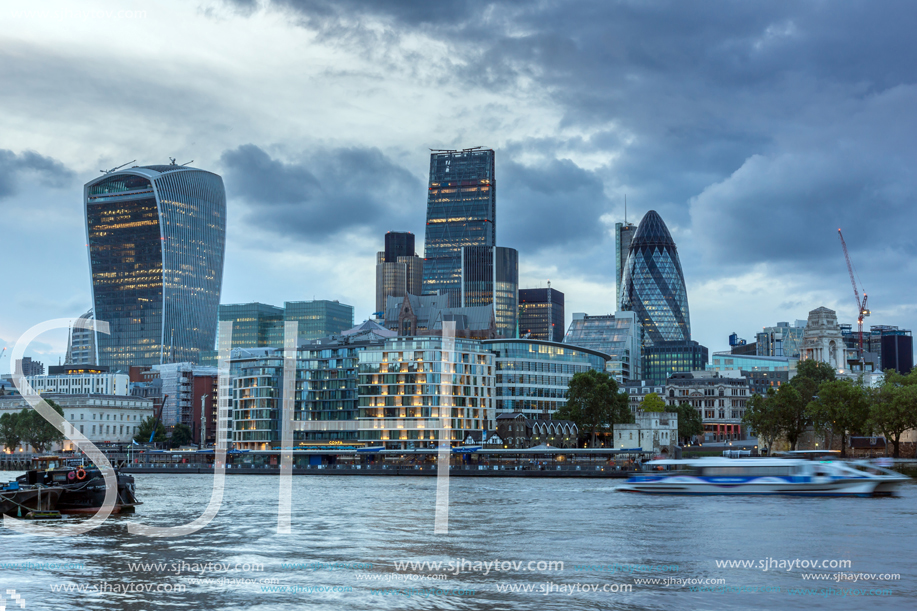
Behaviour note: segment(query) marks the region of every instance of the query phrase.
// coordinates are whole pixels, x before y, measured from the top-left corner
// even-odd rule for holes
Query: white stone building
[[[69,373],[65,374],[37,376],[29,376],[25,378],[37,393],[72,394],[93,394],[125,396],[130,394],[130,383],[128,374],[118,373]]]
[[[43,393],[42,398],[51,399],[63,409],[65,419],[90,440],[96,442],[130,443],[142,421],[153,414],[153,403],[152,399],[118,395],[84,395]],[[30,407],[27,401],[21,396],[0,397],[0,416],[7,413],[19,413],[22,409]],[[66,440],[54,450],[68,450],[73,449],[72,441]],[[31,451],[26,445],[24,451]]]
[[[640,448],[644,451],[664,452],[670,456],[674,456],[675,447],[678,443],[678,413],[666,412],[650,412],[638,411],[635,415],[635,424],[614,424],[614,449],[633,449]]]
[[[848,366],[848,357],[846,345],[838,322],[836,312],[823,306],[809,312],[800,359],[805,360],[813,359],[820,362],[826,363],[836,370],[846,370]],[[854,353],[851,357],[856,358]]]

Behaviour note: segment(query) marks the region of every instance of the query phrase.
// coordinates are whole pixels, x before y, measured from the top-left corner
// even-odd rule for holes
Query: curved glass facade
[[[645,347],[656,343],[675,341],[684,342],[690,340],[690,320],[687,296],[682,269],[674,241],[661,217],[654,211],[649,211],[641,221],[631,244],[624,271],[620,299],[621,309],[635,312],[643,327]]]
[[[226,199],[222,180],[218,175],[193,168],[172,165],[137,167],[106,175],[85,185],[84,193],[87,236],[95,318],[110,323],[110,334],[97,334],[98,364],[124,370],[133,365],[151,365],[166,362],[198,362],[201,351],[212,350],[214,346],[225,249]]]
[[[529,418],[550,419],[551,415],[565,404],[569,382],[574,374],[592,369],[602,372],[606,369],[607,355],[585,349],[552,342],[526,339],[506,340],[482,341],[483,346],[495,354],[496,377],[495,382],[495,396],[496,414],[509,413],[523,413]]]

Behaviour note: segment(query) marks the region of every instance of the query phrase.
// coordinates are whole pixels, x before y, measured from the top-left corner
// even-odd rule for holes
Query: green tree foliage
[[[666,409],[665,401],[655,392],[645,395],[640,404],[640,409],[645,412],[664,412]]]
[[[827,364],[811,359],[798,362],[796,375],[791,382],[801,379],[809,379],[815,382],[816,388],[824,382],[837,380],[834,368]]]
[[[143,420],[138,427],[138,432],[133,439],[139,443],[149,443],[151,435],[155,428],[156,433],[153,438],[153,442],[161,443],[167,441],[166,432],[164,427],[161,421],[151,415]]]
[[[191,441],[193,433],[190,427],[184,424],[178,424],[173,427],[170,443],[172,448],[188,445]]]
[[[917,428],[917,368],[906,376],[901,375],[892,370],[886,372],[885,382],[883,386],[869,391],[870,408],[869,417],[869,426],[874,430],[880,431],[887,439],[892,441],[894,447],[893,456],[897,459],[900,455],[900,438],[906,430]]]
[[[841,457],[846,457],[847,435],[862,433],[866,429],[870,411],[865,389],[860,385],[848,380],[823,381],[818,390],[818,397],[809,404],[808,410],[814,424],[817,429],[830,432],[834,435],[839,435],[841,439]]]
[[[0,443],[4,447],[12,452],[19,446],[22,440],[19,430],[19,421],[21,414],[17,413],[5,413],[0,418]]]
[[[702,435],[704,431],[702,417],[700,411],[689,403],[685,402],[681,402],[674,410],[678,416],[678,433],[679,439],[683,442],[688,442],[693,438],[699,435]]]
[[[627,394],[619,393],[616,381],[605,373],[592,370],[575,374],[569,383],[566,404],[556,412],[554,419],[572,420],[582,433],[591,434],[591,447],[596,447],[596,435],[600,433],[611,433],[615,424],[633,422],[633,417],[628,406]]]
[[[45,419],[34,409],[26,408],[19,412],[17,422],[19,435],[22,441],[30,445],[35,452],[41,453],[46,451],[53,443],[63,441],[64,435]],[[58,404],[51,400],[44,400],[48,405],[63,417],[63,410]]]
[[[754,394],[748,402],[743,418],[743,424],[749,428],[756,435],[763,439],[764,443],[771,450],[775,441],[784,431],[776,407],[776,394],[773,388],[769,388],[766,396]]]
[[[786,437],[792,450],[796,450],[799,438],[813,422],[807,408],[816,391],[817,387],[811,379],[801,378],[797,384],[784,384],[773,396],[769,406],[774,412],[774,417],[780,429],[780,434]]]

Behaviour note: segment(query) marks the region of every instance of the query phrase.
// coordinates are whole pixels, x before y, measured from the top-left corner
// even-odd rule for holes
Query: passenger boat
[[[24,487],[33,487],[37,485],[52,486],[60,489],[55,509],[63,514],[96,513],[102,506],[107,488],[101,470],[94,466],[71,465],[45,470],[32,470],[17,478],[17,483]],[[133,476],[120,473],[115,469],[118,485],[118,493],[113,513],[129,512],[142,503],[136,499]]]
[[[703,458],[679,460],[656,460],[645,463],[644,468],[675,469],[637,475],[630,478],[616,489],[620,491],[655,494],[708,495],[717,494],[825,496],[893,496],[900,485],[911,478],[864,461],[815,461],[798,459],[759,458],[755,459]]]

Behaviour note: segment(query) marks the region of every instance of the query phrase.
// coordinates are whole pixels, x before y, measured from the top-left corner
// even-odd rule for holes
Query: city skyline
[[[611,56],[605,66],[583,60],[604,45],[575,17],[559,26],[552,7],[533,8],[517,15],[534,33],[550,31],[561,41],[582,37],[584,47],[556,57],[558,73],[544,60],[509,54],[536,69],[535,86],[569,84],[573,94],[598,81],[613,103],[601,109],[552,92],[565,88],[533,90],[510,63],[493,64],[509,80],[463,74],[440,91],[428,85],[448,72],[439,62],[452,53],[474,62],[474,42],[446,26],[447,20],[435,12],[417,23],[384,6],[367,9],[367,22],[393,21],[404,34],[365,56],[313,35],[341,18],[334,11],[323,21],[303,22],[294,7],[288,14],[239,2],[208,4],[209,14],[180,6],[148,12],[145,23],[68,22],[8,21],[9,52],[30,70],[8,75],[6,140],[0,153],[0,205],[6,217],[4,238],[12,252],[28,253],[32,271],[52,269],[52,290],[7,287],[0,317],[0,345],[10,346],[30,325],[55,317],[77,318],[92,305],[81,234],[80,185],[104,170],[136,158],[140,164],[164,163],[170,155],[225,176],[229,216],[224,303],[280,303],[287,299],[335,299],[354,305],[358,322],[371,314],[374,259],[385,230],[406,230],[422,236],[430,148],[493,147],[500,181],[500,243],[520,250],[520,288],[552,285],[566,294],[567,327],[573,311],[604,315],[614,311],[614,223],[624,221],[623,198],[628,193],[628,220],[636,223],[646,210],[658,209],[678,245],[692,306],[692,337],[713,350],[724,349],[729,332],[750,338],[765,325],[803,317],[821,304],[837,311],[840,322],[855,322],[855,309],[835,229],[843,227],[857,269],[871,297],[873,323],[917,327],[914,289],[894,279],[911,266],[908,199],[913,180],[901,170],[913,156],[912,131],[909,49],[896,24],[905,22],[893,7],[864,14],[852,8],[837,11],[828,22],[812,7],[781,7],[752,16],[730,8],[702,40],[645,8],[638,18],[609,5],[607,19],[633,26],[621,35],[644,37],[659,50],[694,58],[692,67],[674,60],[656,73],[645,58]],[[304,41],[305,50],[273,61],[306,66],[302,77],[258,81],[283,110],[290,94],[318,88],[306,112],[266,112],[263,103],[216,95],[201,85],[178,91],[170,61],[150,63],[127,43],[141,25],[157,45],[185,49],[205,43],[236,63],[233,69],[182,51],[181,69],[202,75],[213,69],[229,83],[265,61],[265,56],[232,48],[225,39]],[[668,80],[687,67],[691,77],[715,79],[721,87],[670,113]],[[867,47],[860,27],[846,48],[861,48],[859,67],[839,68],[844,51],[828,41],[854,23],[884,28],[888,48]],[[405,59],[405,71],[384,63],[392,82],[349,106],[356,73],[386,58]],[[176,104],[152,106],[140,98],[112,102],[98,95],[111,81],[139,87],[163,85]],[[754,69],[752,82],[737,81],[719,52],[725,39],[735,42]],[[66,351],[66,331],[42,337],[30,354],[49,364]],[[49,93],[24,74],[45,74],[49,65],[73,89]],[[430,62],[410,60],[411,37],[426,41],[441,34],[447,49],[428,48]],[[89,109],[101,122],[89,156],[79,120]],[[493,33],[494,45],[514,40],[497,20],[475,25]],[[198,28],[196,37],[155,27],[178,18]],[[89,46],[77,37],[106,30],[113,37]],[[789,106],[767,96],[769,87],[795,101]],[[64,43],[76,50],[79,60],[59,59]],[[472,15],[457,8],[453,22],[472,24]],[[676,29],[665,39],[654,33],[664,22]],[[613,96],[615,87],[649,107]],[[418,86],[408,82],[413,68],[423,68]],[[747,87],[763,92],[756,103],[746,96]],[[342,72],[327,72],[332,52]],[[812,61],[801,68],[791,59],[802,54]],[[685,25],[703,16],[683,11]],[[363,43],[360,31],[342,22]],[[418,104],[401,103],[413,94]],[[859,163],[860,156],[882,162]]]

